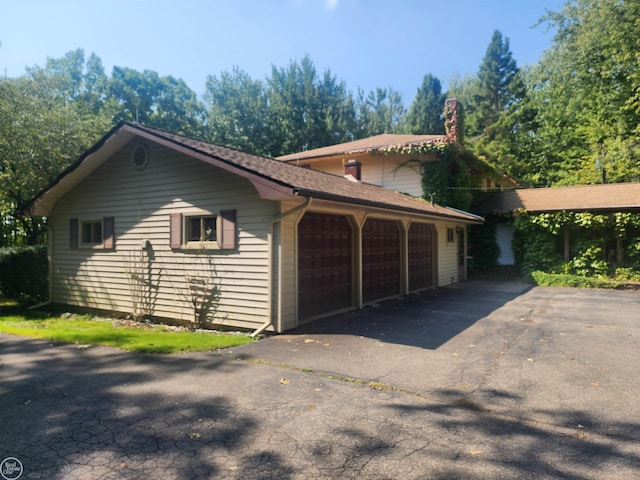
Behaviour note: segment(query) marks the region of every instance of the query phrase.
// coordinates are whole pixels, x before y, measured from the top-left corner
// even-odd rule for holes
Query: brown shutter
[[[221,219],[219,237],[219,247],[222,249],[236,249],[236,210],[225,210],[220,212]]]
[[[78,230],[79,226],[78,218],[71,218],[69,222],[69,249],[77,249],[78,247],[79,234]]]
[[[103,217],[103,248],[108,249],[114,249],[115,247],[114,219],[114,217]]]
[[[178,249],[182,247],[182,234],[183,228],[182,213],[170,213],[170,248],[174,249]]]

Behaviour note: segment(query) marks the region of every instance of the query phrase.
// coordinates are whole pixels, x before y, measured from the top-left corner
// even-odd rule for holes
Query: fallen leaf
[[[589,325],[588,323],[587,328],[594,328],[594,326],[590,324]]]
[[[199,439],[201,438],[201,434],[197,432],[196,432],[189,434],[189,436],[192,439]]]
[[[305,339],[305,343],[315,343],[315,340],[311,339]]]
[[[290,380],[286,378],[282,377],[284,378],[281,378],[279,383],[285,385],[290,384]]]
[[[592,381],[591,386],[595,387],[599,387],[602,385],[598,382],[593,382]]]

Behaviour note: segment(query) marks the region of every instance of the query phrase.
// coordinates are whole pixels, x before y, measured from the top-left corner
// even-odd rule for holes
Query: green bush
[[[532,283],[543,286],[561,286],[570,287],[593,288],[615,288],[619,286],[619,282],[605,278],[598,278],[579,276],[580,275],[550,273],[539,271],[533,271],[528,275],[528,280]]]
[[[41,301],[45,299],[47,295],[48,277],[47,273],[48,267],[46,247],[24,246],[22,247],[12,247],[0,249],[0,293],[6,297],[24,304]]]

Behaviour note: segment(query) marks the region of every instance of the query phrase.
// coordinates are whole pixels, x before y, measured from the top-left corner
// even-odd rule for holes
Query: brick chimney
[[[463,127],[462,123],[463,119],[462,114],[462,104],[455,98],[445,99],[444,108],[444,117],[445,135],[448,141],[461,142],[462,138]]]
[[[344,172],[345,176],[350,176],[359,181],[361,180],[361,163],[354,159],[351,159],[345,163],[344,168]]]

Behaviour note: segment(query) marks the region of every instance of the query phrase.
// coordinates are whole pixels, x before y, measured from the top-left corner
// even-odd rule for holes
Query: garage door
[[[363,276],[363,300],[367,302],[395,295],[400,293],[400,231],[396,222],[386,220],[368,219],[363,228],[362,238]]]
[[[299,270],[298,291],[298,299],[299,315],[301,319],[353,306],[352,266],[353,262],[353,237],[351,225],[345,216],[311,213],[306,213],[298,226],[298,266]]]
[[[412,291],[432,287],[434,283],[434,271],[435,237],[432,225],[424,223],[412,223],[408,232],[408,250],[409,290]]]

